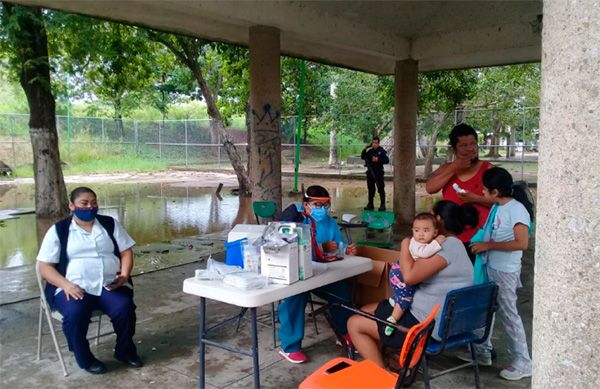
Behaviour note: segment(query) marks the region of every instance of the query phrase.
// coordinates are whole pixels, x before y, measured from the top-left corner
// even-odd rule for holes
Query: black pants
[[[372,205],[373,203],[376,187],[380,197],[380,207],[385,207],[385,191],[384,174],[382,171],[381,173],[377,172],[367,171],[366,175],[367,175],[368,200],[368,204]]]

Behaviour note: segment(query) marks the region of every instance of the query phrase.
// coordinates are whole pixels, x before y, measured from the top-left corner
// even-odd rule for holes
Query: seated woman
[[[118,221],[111,217],[97,215],[98,208],[96,194],[88,187],[79,187],[71,192],[69,207],[73,214],[50,228],[44,238],[37,257],[41,275],[48,281],[45,292],[48,303],[63,315],[63,329],[69,348],[74,354],[78,366],[93,374],[102,374],[106,372],[106,366],[91,353],[87,335],[90,320],[93,310],[100,310],[110,317],[117,337],[114,356],[118,360],[131,367],[138,368],[144,365],[137,354],[133,338],[136,322],[135,307],[130,276],[133,265],[133,253],[131,248],[135,243]]]
[[[328,213],[331,199],[326,189],[317,185],[309,187],[304,195],[302,206],[291,205],[279,215],[278,220],[302,223],[311,225],[311,234],[313,245],[313,260],[321,262],[327,261],[326,253],[335,252],[339,244],[345,243],[336,222]],[[278,314],[280,322],[279,335],[281,347],[278,353],[291,363],[305,363],[309,358],[301,351],[301,344],[304,334],[304,328],[305,308],[309,297],[309,292],[287,298],[281,301],[278,308]],[[349,304],[351,300],[350,291],[344,280],[318,288],[311,292],[328,301]],[[350,312],[339,308],[333,308],[330,313],[337,330],[347,343],[351,341],[347,334],[346,322],[350,316]],[[347,246],[345,252],[349,255],[356,255],[356,246],[352,244]]]
[[[398,324],[408,328],[423,320],[437,303],[443,306],[447,293],[452,290],[473,285],[473,266],[463,244],[456,236],[464,230],[465,225],[476,226],[478,221],[477,210],[470,204],[459,205],[442,199],[434,206],[433,213],[437,221],[439,233],[445,235],[447,239],[441,244],[442,249],[431,257],[414,260],[409,251],[410,238],[405,238],[401,245],[400,266],[406,285],[420,284],[414,295],[412,305],[405,311]],[[353,315],[348,322],[348,329],[355,346],[363,357],[371,360],[380,366],[385,368],[380,349],[380,342],[391,348],[402,348],[406,333],[395,331],[389,336],[385,335],[385,325],[358,315]],[[386,299],[377,304],[369,304],[361,309],[369,312],[384,320],[388,318],[394,309]],[[437,312],[433,337],[437,338],[442,309]]]

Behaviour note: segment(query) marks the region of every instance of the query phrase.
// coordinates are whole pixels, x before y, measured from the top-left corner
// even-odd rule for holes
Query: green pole
[[[295,161],[294,184],[294,188],[293,190],[296,194],[298,191],[298,176],[299,172],[300,150],[300,146],[302,135],[302,118],[303,108],[304,92],[305,70],[305,61],[303,60],[301,61],[300,82],[300,89],[298,109],[297,129],[296,146]]]
[[[71,133],[70,122],[70,113],[71,109],[70,98],[70,76],[71,75],[67,74],[67,136],[68,154],[70,157],[70,143],[71,145],[70,138]]]

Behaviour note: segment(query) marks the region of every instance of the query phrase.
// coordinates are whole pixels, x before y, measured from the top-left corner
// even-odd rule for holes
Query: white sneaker
[[[480,353],[477,353],[477,361],[478,365],[483,366],[492,366],[492,357],[490,352],[484,352]],[[472,362],[471,352],[467,351],[460,351],[455,354],[456,357],[461,360],[468,362]]]
[[[504,369],[499,373],[500,377],[507,380],[514,381],[520,380],[524,378],[531,377],[532,375],[531,371],[527,372],[522,371],[513,367],[510,364],[508,367]]]

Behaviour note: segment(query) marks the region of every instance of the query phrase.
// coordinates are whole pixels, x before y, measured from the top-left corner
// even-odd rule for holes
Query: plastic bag
[[[229,285],[233,286],[240,289],[247,290],[260,289],[266,287],[268,284],[268,278],[255,273],[246,271],[241,272],[226,274],[223,279],[223,283]]]
[[[214,260],[211,255],[208,257],[206,270],[199,269],[195,271],[195,278],[202,280],[219,280],[223,279],[225,275],[243,271],[242,268],[238,266],[230,266]]]

